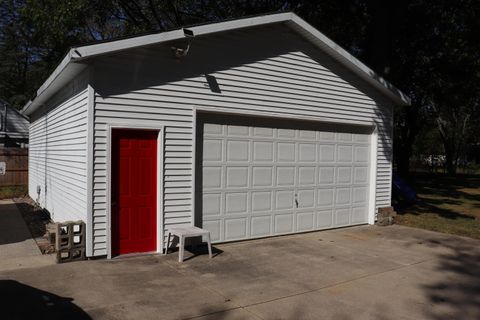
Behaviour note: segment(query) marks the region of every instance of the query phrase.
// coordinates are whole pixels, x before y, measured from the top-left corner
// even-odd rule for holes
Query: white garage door
[[[303,126],[289,127],[284,125],[280,127],[274,125],[264,126],[253,120],[248,124],[203,123],[203,133],[199,133],[203,140],[203,149],[200,153],[202,161],[201,196],[197,201],[201,202],[203,227],[211,231],[213,241],[220,242],[323,229],[367,223],[368,216],[369,168],[369,133],[359,133],[343,128],[343,132],[337,132],[335,127],[322,131],[316,126],[305,131]]]

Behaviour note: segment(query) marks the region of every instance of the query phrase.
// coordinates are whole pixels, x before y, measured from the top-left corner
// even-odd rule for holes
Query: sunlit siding
[[[124,124],[127,128],[129,124],[149,126],[165,126],[164,163],[164,199],[165,225],[178,224],[185,224],[191,222],[192,164],[192,109],[179,105],[159,107],[151,107],[145,106],[145,101],[138,99],[132,99],[127,102],[121,98],[111,98],[105,99],[96,94],[95,99],[95,133],[94,140],[95,144],[94,159],[94,191],[93,210],[94,254],[106,254],[106,204],[106,145],[107,133],[106,128],[107,124]]]
[[[36,112],[31,118],[29,138],[30,143],[29,150],[29,194],[31,198],[37,201],[39,205],[49,211],[54,221],[82,220],[87,222],[87,101],[86,78],[80,78],[65,87],[42,109]]]
[[[163,204],[165,229],[175,225],[190,225],[193,220],[193,203],[192,198],[193,178],[194,108],[214,108],[219,111],[253,113],[257,112],[274,113],[288,118],[300,116],[316,120],[369,125],[376,124],[379,132],[377,186],[377,207],[390,206],[391,158],[391,133],[392,109],[389,101],[299,37],[281,26],[276,26],[196,39],[192,45],[191,52],[183,61],[171,58],[170,45],[162,45],[100,59],[95,66],[95,90],[94,209],[93,213],[94,233],[94,255],[103,255],[107,253],[106,176],[107,125],[165,126],[164,157],[164,200]],[[206,80],[206,74],[215,77],[221,92],[214,92]]]

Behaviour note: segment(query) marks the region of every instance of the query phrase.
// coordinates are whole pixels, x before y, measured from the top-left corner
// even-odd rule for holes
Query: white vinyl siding
[[[54,221],[87,220],[87,121],[88,97],[85,79],[79,79],[70,86],[66,87],[53,98],[43,112],[41,110],[31,117],[32,121],[30,127],[29,166],[29,194],[31,198],[37,201],[39,205],[49,211]],[[37,193],[38,188],[41,193]]]
[[[164,194],[164,225],[166,229],[175,225],[187,225],[193,222],[193,201],[192,197],[194,161],[193,154],[195,136],[194,119],[195,109],[209,109],[222,112],[253,114],[261,112],[287,118],[301,117],[319,121],[368,125],[376,124],[378,131],[378,161],[376,207],[390,206],[392,119],[392,105],[388,100],[310,44],[283,26],[273,26],[266,28],[252,29],[195,39],[189,54],[184,60],[175,60],[171,55],[170,45],[161,45],[108,57],[99,58],[95,65],[95,131],[94,142],[93,255],[107,255],[107,225],[106,208],[107,125],[165,126],[163,182]],[[222,93],[212,91],[205,74],[215,78]]]
[[[106,191],[107,183],[106,178],[107,124],[123,125],[127,127],[133,123],[138,126],[150,126],[154,127],[165,126],[164,163],[164,179],[163,183],[165,203],[164,202],[165,225],[188,223],[191,219],[192,208],[191,204],[192,162],[192,111],[184,110],[180,107],[170,109],[166,108],[141,108],[135,112],[136,101],[132,101],[130,105],[123,105],[110,100],[103,99],[97,94],[95,98],[94,162],[93,225],[93,245],[94,255],[106,255],[107,237],[106,227],[107,219],[106,214],[107,198]],[[174,199],[176,204],[171,205]]]

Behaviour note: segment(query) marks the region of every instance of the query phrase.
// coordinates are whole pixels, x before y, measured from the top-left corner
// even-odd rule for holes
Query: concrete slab
[[[14,202],[11,200],[0,200],[0,260],[9,258],[13,258],[29,256],[33,256],[41,254],[35,242],[32,238],[31,234]]]
[[[197,256],[181,264],[177,263],[177,255],[160,256],[156,255],[80,262],[21,270],[0,271],[0,309],[9,316],[31,304],[30,312],[40,318],[52,314],[83,319],[280,319],[430,319],[480,319],[480,273],[480,241],[398,226],[384,227],[365,226],[259,240],[217,245],[220,254],[210,261],[206,254]],[[55,303],[53,308],[46,309],[33,298],[27,302],[20,294],[26,290],[28,297],[45,296]],[[13,298],[4,292],[13,292],[19,295]]]
[[[51,265],[55,263],[55,258],[51,255],[42,255],[25,222],[20,212],[15,204],[12,200],[0,200],[0,271],[4,271],[12,269],[30,268]]]

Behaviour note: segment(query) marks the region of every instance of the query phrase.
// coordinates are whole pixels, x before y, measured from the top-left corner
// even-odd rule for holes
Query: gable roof
[[[14,108],[4,101],[0,99],[0,137],[7,135],[13,138],[28,138],[29,123],[25,116],[19,113],[19,111]]]
[[[278,23],[284,23],[311,42],[323,51],[344,65],[371,85],[379,90],[398,105],[410,105],[410,100],[407,96],[333,41],[292,12],[285,12],[238,19],[194,26],[187,28],[196,36],[200,36],[240,29]],[[71,48],[58,66],[37,91],[35,97],[24,106],[22,113],[28,116],[32,113],[64,85],[85,69],[86,65],[78,62],[97,56],[145,46],[186,38],[185,28],[165,32],[138,36],[122,39],[103,42]]]

